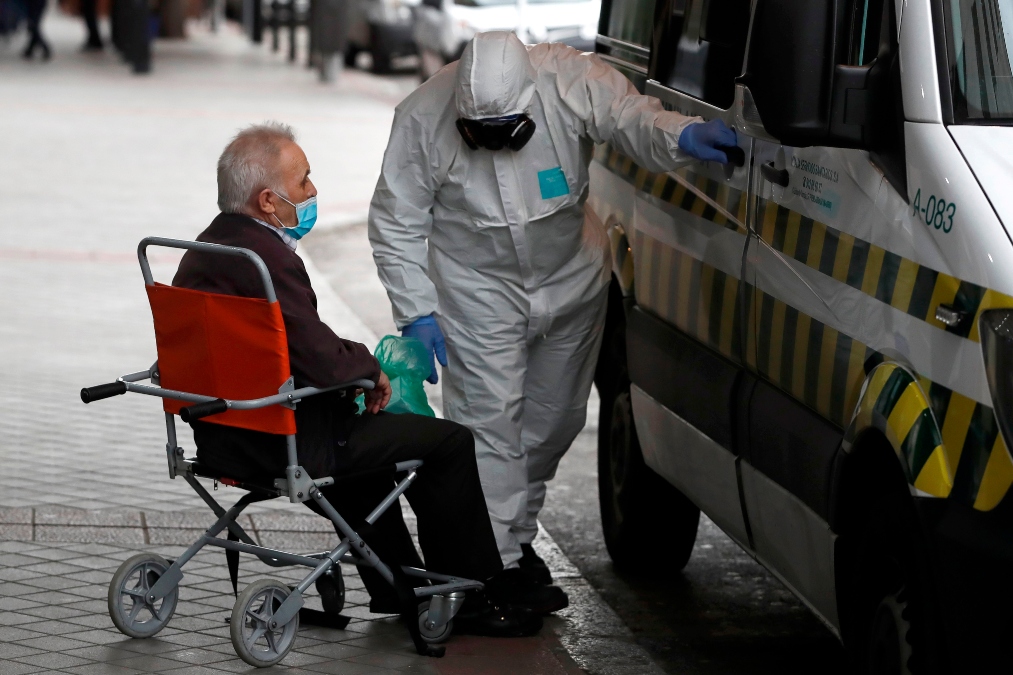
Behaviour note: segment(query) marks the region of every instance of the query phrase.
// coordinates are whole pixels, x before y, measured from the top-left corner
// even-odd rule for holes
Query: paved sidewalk
[[[85,406],[78,400],[78,390],[148,366],[155,357],[151,321],[134,250],[143,235],[192,238],[215,216],[215,161],[228,137],[245,124],[274,118],[294,125],[309,155],[320,196],[321,225],[361,221],[372,191],[396,102],[415,86],[414,77],[379,78],[348,71],[336,85],[319,85],[314,73],[248,43],[232,27],[216,37],[195,25],[187,42],[157,42],[153,74],[136,78],[113,54],[81,55],[81,22],[51,10],[43,27],[56,48],[52,63],[24,62],[17,58],[18,40],[0,49],[0,200],[5,206],[0,225],[0,469],[0,673],[234,672],[251,670],[233,654],[224,618],[234,604],[222,554],[204,551],[186,568],[175,620],[154,639],[132,641],[114,630],[106,610],[106,587],[119,562],[142,550],[174,557],[210,523],[210,514],[182,480],[168,481],[159,401],[129,395]],[[571,607],[550,620],[540,636],[522,640],[452,639],[445,659],[416,658],[403,628],[392,618],[368,614],[355,570],[346,568],[350,623],[346,631],[303,627],[294,653],[277,669],[304,672],[418,672],[657,673],[650,659],[544,532],[536,545],[571,598]],[[328,523],[280,499],[248,508],[249,531],[262,543],[301,552],[331,548],[336,541]],[[359,313],[326,283],[342,275],[335,260],[323,255],[320,270],[308,259],[323,316],[341,335],[370,344],[387,329],[376,311]],[[242,584],[264,576],[293,580],[298,571],[272,569],[243,557]],[[163,252],[151,254],[156,279],[169,279],[179,256]],[[225,505],[236,501],[242,491],[229,488],[212,493]],[[177,423],[181,444],[192,453],[193,445],[185,425]],[[375,274],[366,258],[351,267],[357,275]]]

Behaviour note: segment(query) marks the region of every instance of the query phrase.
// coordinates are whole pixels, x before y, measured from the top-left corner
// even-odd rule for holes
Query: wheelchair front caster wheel
[[[178,599],[178,585],[161,599],[151,601],[147,595],[150,590],[171,565],[162,557],[149,552],[131,557],[119,566],[110,583],[107,597],[109,614],[116,628],[131,638],[145,638],[153,636],[166,626],[174,613]]]
[[[338,565],[334,565],[324,574],[316,580],[315,586],[320,596],[324,613],[339,615],[344,608],[345,598],[345,588],[341,570]]]
[[[427,625],[429,621],[429,612],[430,602],[426,601],[419,605],[418,616],[418,625],[420,633],[424,641],[429,644],[440,644],[446,642],[450,638],[453,627],[453,620],[448,621],[445,625],[431,628]]]
[[[257,667],[267,667],[280,663],[293,647],[298,630],[298,613],[285,625],[271,628],[270,624],[275,613],[292,592],[285,584],[270,580],[261,580],[248,585],[236,600],[230,622],[231,639],[237,655],[250,665]]]

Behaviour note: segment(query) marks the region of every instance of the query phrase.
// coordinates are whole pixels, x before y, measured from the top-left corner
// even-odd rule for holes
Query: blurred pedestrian
[[[80,9],[81,15],[84,20],[88,34],[86,42],[81,51],[101,51],[103,48],[103,42],[99,32],[97,16],[97,0],[80,0]]]
[[[32,59],[36,48],[41,49],[42,60],[49,60],[51,56],[51,49],[41,33],[41,20],[46,8],[46,0],[23,0],[29,34],[29,42],[22,55],[24,59]]]

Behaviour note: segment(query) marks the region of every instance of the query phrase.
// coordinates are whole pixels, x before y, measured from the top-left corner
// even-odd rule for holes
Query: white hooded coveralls
[[[640,95],[624,76],[597,57],[560,44],[523,45],[512,32],[477,34],[459,61],[447,66],[399,104],[369,214],[369,235],[380,277],[392,301],[395,323],[402,328],[421,317],[434,313],[446,339],[448,366],[444,371],[444,414],[474,431],[481,481],[504,566],[513,566],[521,556],[520,543],[531,543],[537,532],[536,518],[560,458],[582,428],[603,327],[610,270],[607,242],[600,224],[584,217],[593,144],[608,142],[652,172],[672,170],[690,159],[678,150],[678,137],[685,127],[700,120],[664,110],[656,99]],[[480,119],[527,112],[537,125],[533,138],[519,151],[469,150],[455,126],[457,118]]]

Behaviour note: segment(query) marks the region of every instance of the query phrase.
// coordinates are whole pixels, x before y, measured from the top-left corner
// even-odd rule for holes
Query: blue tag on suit
[[[568,194],[569,190],[565,175],[560,167],[551,168],[537,173],[542,200],[550,199]]]

